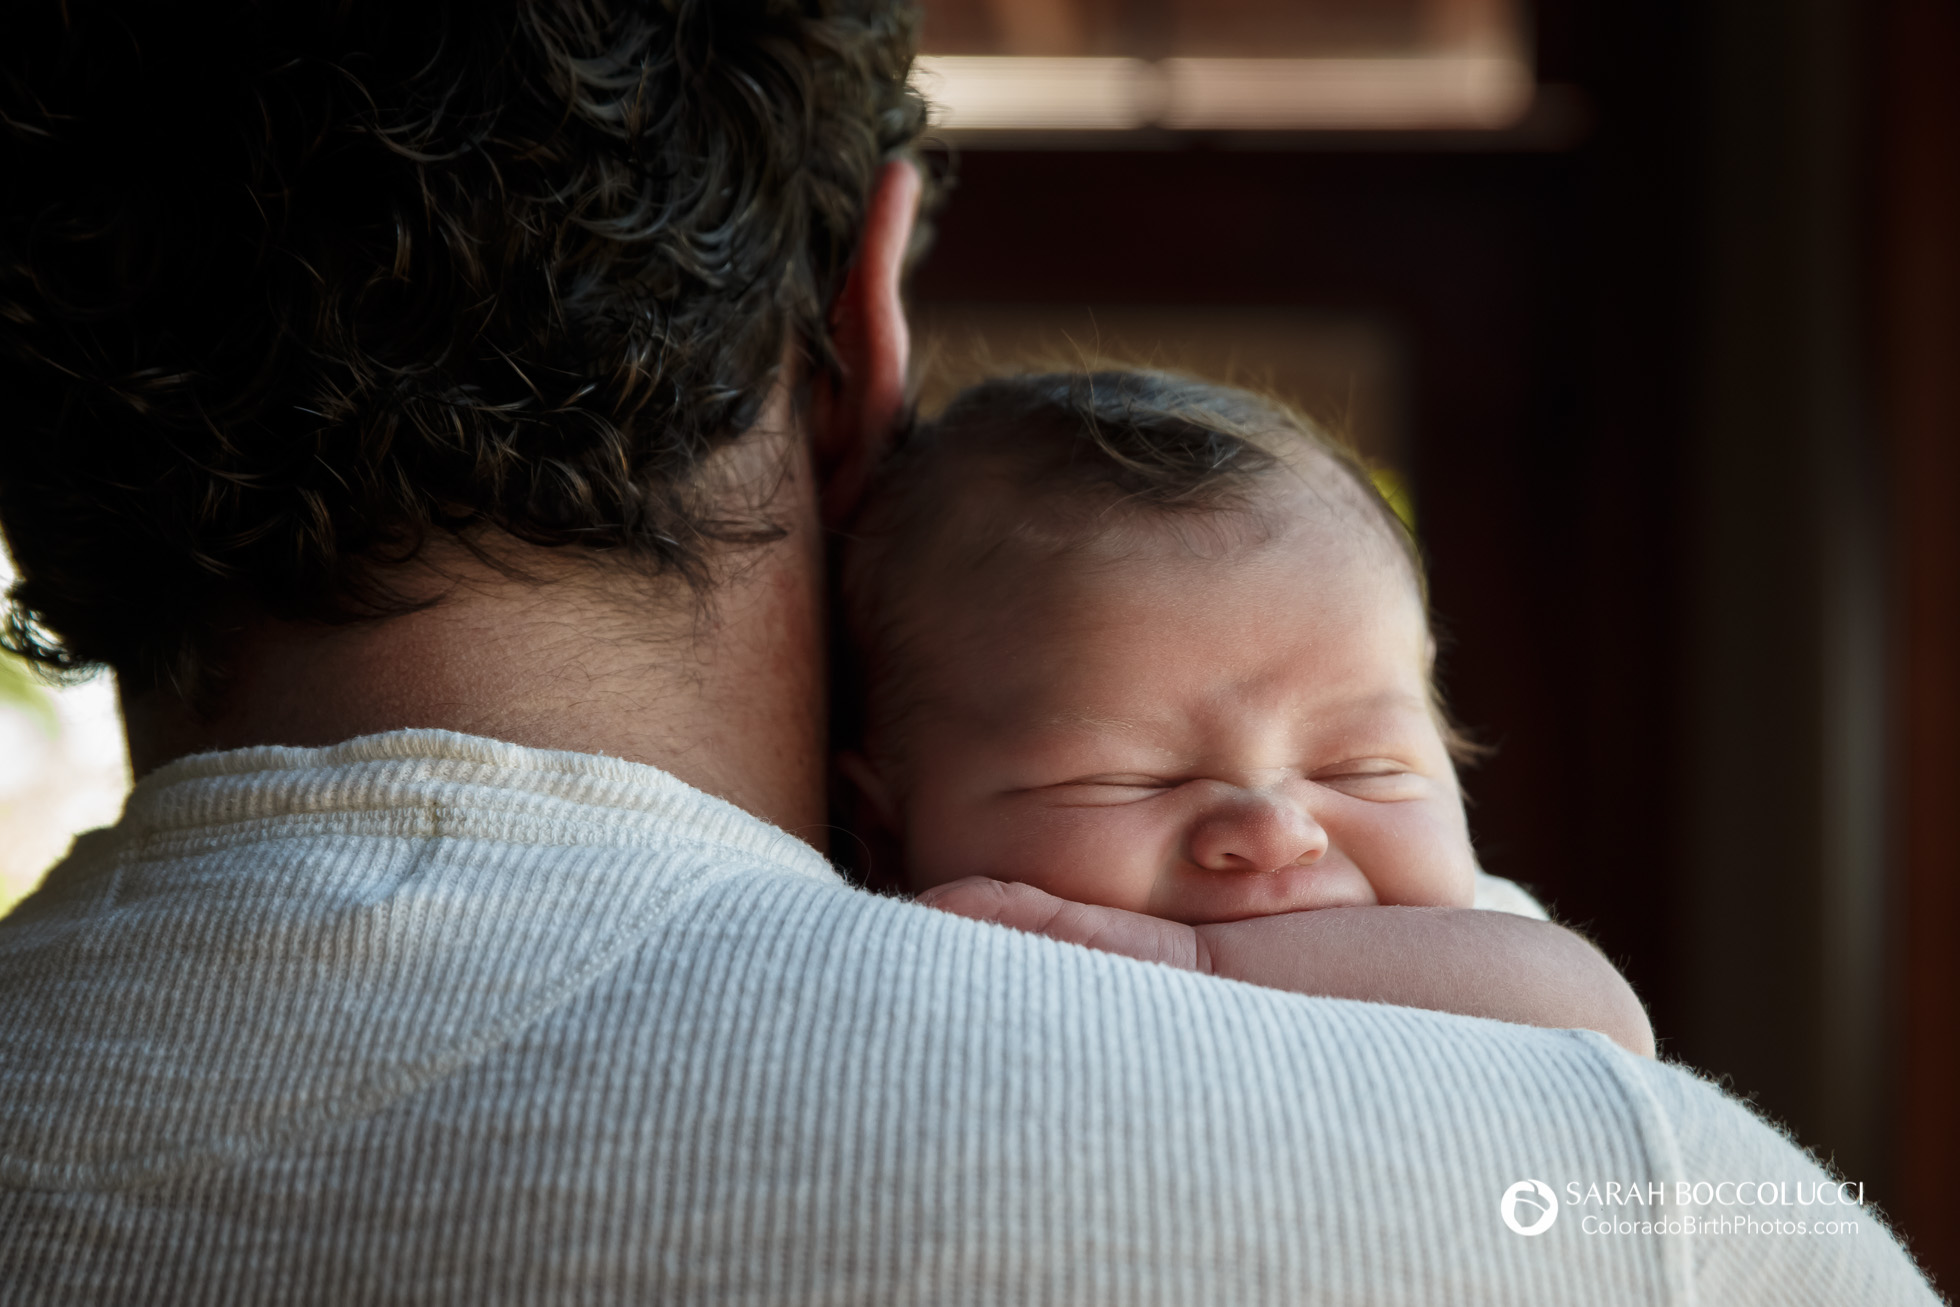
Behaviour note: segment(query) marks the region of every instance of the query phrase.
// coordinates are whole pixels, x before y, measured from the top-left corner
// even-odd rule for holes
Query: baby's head
[[[1029,883],[1060,896],[1195,924],[1322,907],[1379,904],[1469,906],[1476,867],[1452,760],[1453,738],[1431,685],[1433,655],[1419,562],[1406,533],[1355,460],[1283,407],[1249,393],[1147,371],[1000,378],[969,389],[894,455],[845,558],[845,599],[862,679],[861,738],[840,764],[902,856],[904,881],[915,891],[973,874]]]

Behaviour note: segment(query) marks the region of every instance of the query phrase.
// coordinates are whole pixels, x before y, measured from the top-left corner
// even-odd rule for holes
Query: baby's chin
[[[1381,901],[1364,875],[1351,864],[1315,864],[1266,872],[1224,872],[1187,869],[1174,873],[1153,890],[1148,913],[1189,925],[1200,925],[1329,908],[1375,906]]]

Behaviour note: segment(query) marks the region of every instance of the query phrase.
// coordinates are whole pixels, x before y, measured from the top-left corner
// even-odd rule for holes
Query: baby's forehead
[[[1299,529],[1227,552],[1192,551],[1162,540],[1124,552],[1071,554],[1040,569],[1018,569],[997,557],[985,582],[939,588],[917,620],[910,654],[925,715],[945,715],[1007,737],[1023,737],[1039,723],[1097,723],[1133,737],[1145,725],[1183,740],[1191,726],[1232,705],[1254,705],[1261,720],[1276,722],[1307,716],[1331,730],[1362,712],[1372,721],[1385,701],[1427,715],[1429,668],[1427,624],[1414,585],[1392,559],[1333,531]]]
[[[1382,658],[1428,674],[1428,627],[1419,587],[1397,555],[1341,522],[1309,517],[1223,530],[1217,518],[1168,526],[1160,521],[1125,533],[1108,532],[1060,553],[1024,540],[1000,546],[970,566],[913,587],[913,607],[897,620],[910,631],[910,659],[960,683],[1000,681],[1006,664],[1042,653],[1101,665],[1123,647],[1202,645],[1217,649],[1221,667],[1238,645],[1286,646],[1319,669]],[[1307,626],[1319,632],[1313,642],[1300,643]]]
[[[1027,582],[1065,575],[1087,582],[1133,579],[1135,566],[1153,567],[1190,585],[1204,585],[1214,569],[1268,565],[1278,557],[1302,569],[1302,579],[1352,577],[1421,596],[1421,584],[1405,542],[1347,468],[1311,451],[1261,472],[1229,501],[1193,508],[1134,502],[1110,495],[1073,494],[1023,482],[979,460],[949,477],[950,502],[939,516],[936,537],[913,560],[926,582],[919,596],[958,600],[1004,586],[1009,594],[1026,592]]]

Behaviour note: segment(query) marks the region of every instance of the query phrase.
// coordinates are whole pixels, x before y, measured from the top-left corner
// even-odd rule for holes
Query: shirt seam
[[[1663,1189],[1661,1208],[1662,1220],[1681,1223],[1682,1235],[1661,1234],[1659,1243],[1666,1300],[1681,1307],[1697,1307],[1699,1300],[1694,1254],[1696,1237],[1688,1233],[1691,1218],[1681,1210],[1675,1198],[1676,1183],[1683,1178],[1685,1170],[1675,1134],[1670,1126],[1666,1112],[1643,1077],[1636,1075],[1624,1060],[1629,1056],[1607,1042],[1603,1035],[1587,1040],[1595,1057],[1621,1093],[1637,1135],[1649,1173],[1659,1175]]]
[[[717,849],[754,858],[764,851],[704,836],[660,835],[675,825],[671,817],[628,809],[597,809],[613,819],[612,824],[592,820],[590,807],[563,816],[478,812],[457,804],[402,803],[398,805],[346,807],[320,812],[271,814],[135,835],[112,851],[118,860],[164,857],[195,851],[215,851],[261,842],[289,830],[294,836],[318,834],[326,827],[342,835],[387,838],[416,835],[455,837],[462,831],[493,831],[527,837],[511,843],[565,845],[564,838],[534,838],[545,832],[577,831],[582,838],[568,843],[608,848],[645,847],[654,850],[683,845]],[[415,831],[376,825],[362,830],[363,819],[399,817]],[[615,834],[648,838],[608,838]],[[773,835],[757,845],[776,842]],[[793,870],[787,860],[773,860]],[[784,831],[781,840],[796,839]]]

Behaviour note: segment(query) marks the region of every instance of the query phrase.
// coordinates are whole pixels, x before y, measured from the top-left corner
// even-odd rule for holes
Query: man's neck
[[[503,542],[498,552],[530,579],[517,580],[454,549],[438,551],[424,575],[445,597],[427,609],[380,621],[337,626],[264,620],[249,624],[227,658],[227,676],[217,711],[201,715],[162,692],[124,697],[132,756],[138,775],[186,753],[263,744],[318,746],[383,731],[415,727],[449,729],[534,747],[603,754],[654,765],[823,847],[824,773],[821,558],[810,471],[802,443],[751,434],[731,459],[768,478],[778,474],[787,448],[796,452],[763,509],[789,534],[774,544],[741,551],[722,560],[716,585],[700,600],[678,580],[653,584],[622,568],[607,571],[593,559]]]

